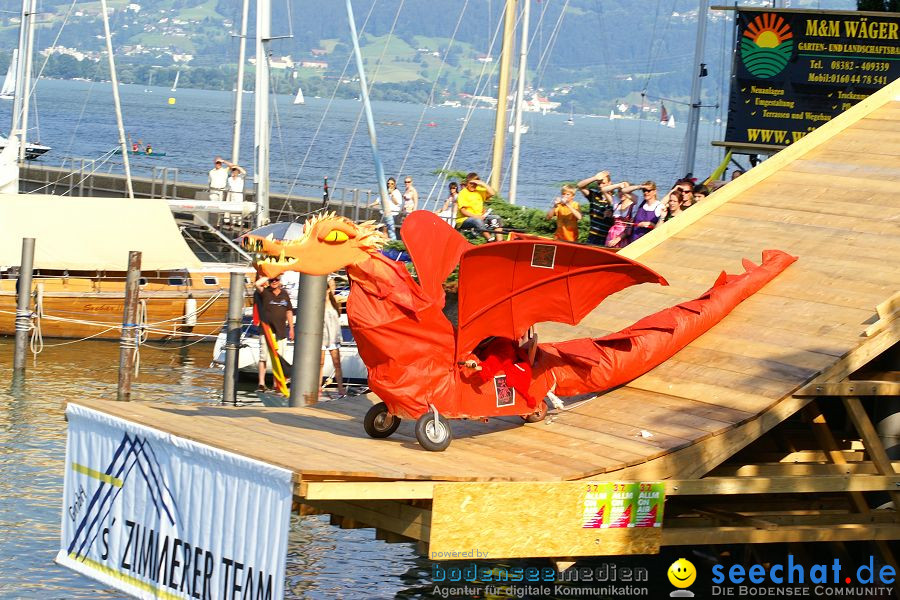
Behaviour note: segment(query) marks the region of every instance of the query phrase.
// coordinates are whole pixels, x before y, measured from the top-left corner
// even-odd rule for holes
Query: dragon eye
[[[349,236],[344,232],[337,229],[333,229],[323,239],[324,242],[332,244],[339,244],[344,242],[348,240]]]

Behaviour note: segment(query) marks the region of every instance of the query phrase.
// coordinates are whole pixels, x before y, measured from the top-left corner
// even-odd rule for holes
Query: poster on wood
[[[67,408],[68,429],[63,500],[61,546],[55,561],[82,574],[140,598],[216,598],[247,593],[254,597],[279,598],[283,595],[292,488],[290,472],[133,423],[71,403]]]

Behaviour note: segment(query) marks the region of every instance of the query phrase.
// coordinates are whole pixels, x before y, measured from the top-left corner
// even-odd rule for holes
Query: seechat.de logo
[[[678,589],[671,592],[669,597],[692,597],[695,595],[686,588],[690,587],[696,580],[697,572],[696,568],[691,562],[684,558],[679,558],[668,568],[667,573],[668,578],[671,584]]]

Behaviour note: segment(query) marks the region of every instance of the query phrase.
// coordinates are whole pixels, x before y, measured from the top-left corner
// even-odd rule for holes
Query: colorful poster
[[[587,489],[583,505],[583,509],[582,528],[601,528],[608,527],[610,510],[609,502],[612,483],[590,483],[586,484]]]
[[[639,483],[613,483],[610,495],[610,504],[609,523],[608,527],[613,528],[619,528],[634,527],[635,508]]]
[[[895,13],[777,10],[744,7],[737,12],[737,33],[725,145],[779,149],[795,142],[813,130],[900,76],[900,19]]]
[[[639,486],[634,523],[634,527],[662,527],[665,496],[665,484],[661,483],[651,483],[641,482]]]
[[[291,472],[142,426],[73,404],[67,406],[68,429],[62,521],[61,547],[56,562],[139,598],[219,598],[230,597],[279,598],[283,596],[292,489]]]

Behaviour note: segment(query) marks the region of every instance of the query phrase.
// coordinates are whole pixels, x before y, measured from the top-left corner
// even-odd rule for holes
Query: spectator
[[[547,214],[548,221],[556,217],[557,223],[557,228],[554,236],[555,240],[574,242],[578,240],[578,222],[582,217],[578,203],[574,200],[576,187],[572,185],[566,184],[561,189],[561,195],[555,199]]]
[[[709,188],[704,184],[694,185],[693,191],[694,205],[705,199],[710,193]]]
[[[666,211],[665,217],[663,219],[664,222],[669,220],[680,214],[685,208],[685,201],[683,195],[683,189],[680,187],[675,187],[669,194],[667,198]]]
[[[601,171],[596,174],[577,183],[577,187],[589,201],[589,215],[590,221],[589,234],[587,243],[597,245],[605,245],[609,230],[613,223],[613,199],[612,192],[625,186],[625,182],[611,184],[611,179],[609,171]],[[590,187],[595,181],[598,185],[595,189]]]
[[[260,323],[265,323],[271,328],[276,340],[276,348],[285,339],[294,340],[294,326],[293,307],[287,292],[282,289],[279,277],[272,278],[260,277],[255,283],[257,293],[254,299],[257,306]],[[266,364],[269,360],[267,343],[261,327],[259,341],[258,386],[257,391],[265,391]],[[276,356],[271,359],[280,361],[280,357]]]
[[[325,308],[323,328],[323,341],[320,365],[320,371],[324,364],[326,350],[330,354],[334,370],[334,380],[337,385],[338,394],[342,396],[346,394],[343,382],[340,351],[340,347],[342,340],[340,317],[340,307],[335,294],[336,287],[335,280],[329,275],[325,301]]]
[[[243,168],[235,164],[230,164],[230,168],[231,176],[227,179],[225,188],[227,192],[227,202],[242,203],[244,199],[244,194],[243,194],[246,172]]]
[[[632,193],[624,190],[634,186],[627,185],[623,188],[619,188],[618,201],[614,206],[613,215],[614,223],[610,228],[605,241],[605,246],[609,248],[621,248],[626,245],[631,233],[633,224],[632,217],[632,213],[635,207],[634,197]]]
[[[684,210],[696,203],[693,195],[694,179],[690,178],[685,178],[676,183],[676,189],[680,191],[681,195],[681,209]]]
[[[401,213],[403,205],[403,200],[402,195],[396,187],[396,181],[393,177],[389,177],[386,182],[388,197],[388,207],[391,216],[394,220],[395,229],[400,227],[400,219],[397,218]],[[380,198],[377,198],[369,204],[367,208],[377,208],[381,209],[384,217],[382,202]],[[393,240],[395,238],[395,232],[391,231],[387,232]]]
[[[736,169],[732,174],[731,177],[731,181],[733,181],[739,177],[744,174],[744,171],[740,169]]]
[[[483,204],[497,193],[488,184],[480,180],[477,173],[471,172],[466,176],[465,188],[459,192],[457,200],[457,210],[456,227],[461,230],[473,229],[480,233],[489,241],[493,240],[502,241],[502,221],[499,217],[492,215],[488,216]]]
[[[222,201],[230,170],[225,166],[228,162],[217,156],[214,163],[214,168],[209,171],[208,176],[208,184],[209,200],[214,201]]]
[[[408,214],[418,209],[418,204],[419,196],[417,191],[413,184],[412,176],[406,176],[404,182],[405,186],[405,190],[402,195],[403,201],[403,207],[402,211],[404,214]]]
[[[455,224],[455,220],[457,209],[458,187],[458,182],[452,181],[448,184],[449,194],[438,214],[442,219],[452,226]]]
[[[657,186],[653,181],[648,181],[640,186],[643,191],[643,202],[637,209],[633,216],[634,224],[631,236],[629,241],[632,242],[640,238],[655,227],[663,213],[665,209],[661,202],[657,199]]]

